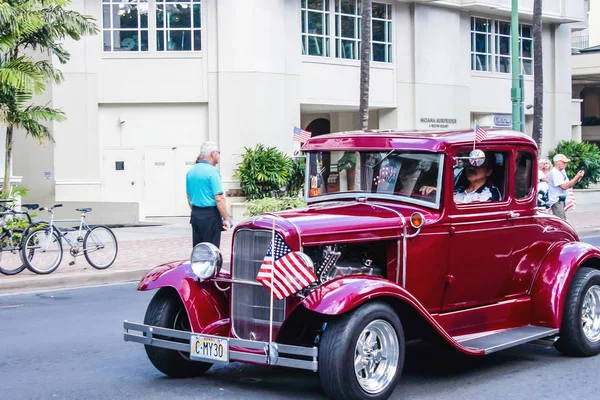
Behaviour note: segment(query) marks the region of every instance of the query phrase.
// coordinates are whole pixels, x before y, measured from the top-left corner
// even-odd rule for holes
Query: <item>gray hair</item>
[[[217,151],[218,151],[218,146],[213,142],[205,142],[201,145],[200,152],[200,158],[204,159],[210,156],[212,152]]]

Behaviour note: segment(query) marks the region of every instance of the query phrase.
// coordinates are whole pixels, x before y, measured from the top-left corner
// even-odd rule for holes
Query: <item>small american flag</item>
[[[270,242],[266,255],[258,272],[257,279],[261,284],[272,291],[275,298],[280,300],[293,294],[308,286],[318,278],[314,273],[286,244],[278,235],[275,235],[275,244]],[[271,287],[272,271],[274,271],[273,282],[273,287]]]
[[[475,127],[475,140],[476,142],[480,142],[487,138],[488,134],[488,131],[482,127],[476,124]]]
[[[312,135],[312,133],[301,129],[301,128],[294,126],[294,128],[293,133],[294,133],[293,137],[294,141],[297,141],[303,143],[310,139]]]
[[[576,203],[576,201],[573,189],[571,188],[567,190],[567,199],[565,203],[565,212],[572,209],[575,209]]]

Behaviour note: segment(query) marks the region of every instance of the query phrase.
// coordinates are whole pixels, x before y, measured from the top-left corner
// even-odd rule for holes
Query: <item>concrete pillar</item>
[[[259,141],[268,146],[274,146],[291,155],[298,146],[293,140],[293,125],[300,126],[299,79],[301,44],[300,8],[295,4],[282,0],[213,0],[211,4],[215,8],[216,26],[213,48],[216,52],[216,65],[212,65],[214,76],[211,86],[211,118],[217,120],[210,123],[211,129],[218,128],[218,139],[221,150],[221,172],[225,189],[236,186],[232,176],[245,146],[254,147]]]

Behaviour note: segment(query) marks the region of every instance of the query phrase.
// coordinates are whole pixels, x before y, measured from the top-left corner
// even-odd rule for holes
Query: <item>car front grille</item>
[[[248,283],[233,283],[231,287],[231,320],[233,332],[238,338],[250,340],[263,341],[269,341],[270,299],[270,291],[262,285],[258,286],[251,283],[258,283],[256,277],[266,253],[272,235],[272,231],[241,229],[234,235],[233,260],[231,268],[233,280],[250,282]],[[282,323],[285,315],[285,299],[281,300],[273,299],[273,317],[274,337]]]

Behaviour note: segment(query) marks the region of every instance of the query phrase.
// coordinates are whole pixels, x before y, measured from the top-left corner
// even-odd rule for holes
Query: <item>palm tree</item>
[[[34,60],[24,52],[31,50],[55,56],[62,65],[70,60],[70,54],[62,43],[65,39],[80,40],[83,36],[97,34],[99,30],[93,18],[65,8],[70,4],[70,0],[5,0],[0,6],[0,62],[0,103],[1,107],[0,120],[6,127],[6,140],[3,193],[8,192],[11,173],[10,168],[12,156],[13,136],[15,128],[22,128],[27,135],[41,141],[54,140],[47,126],[40,122],[62,121],[66,117],[61,111],[33,104],[33,94],[42,92],[49,81],[60,83],[64,79],[61,73],[49,60]]]
[[[533,9],[533,48],[534,52],[533,56],[534,72],[534,114],[532,138],[538,144],[538,155],[542,150],[543,126],[543,72],[542,33],[543,29],[542,16],[542,0],[534,0]]]
[[[372,0],[362,0],[361,43],[360,78],[359,121],[363,131],[368,129],[369,105],[370,66],[371,54],[372,7]]]

